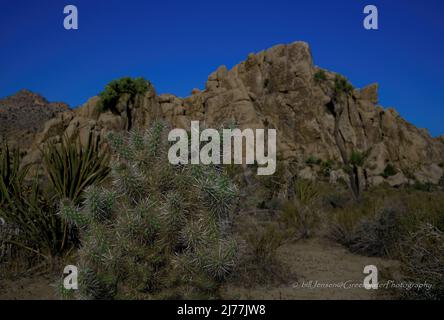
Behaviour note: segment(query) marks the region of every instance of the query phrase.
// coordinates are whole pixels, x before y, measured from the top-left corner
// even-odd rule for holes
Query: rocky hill
[[[247,59],[229,70],[223,65],[208,77],[204,90],[194,89],[189,97],[182,98],[169,94],[157,95],[153,86],[144,96],[139,96],[128,110],[122,101],[116,112],[100,113],[96,107],[99,97],[92,97],[83,107],[61,113],[46,123],[44,129],[37,137],[26,161],[31,163],[39,160],[38,146],[44,143],[58,143],[63,135],[78,136],[84,142],[90,130],[102,135],[111,130],[124,130],[129,116],[136,128],[146,126],[155,118],[167,119],[174,127],[188,128],[191,120],[199,120],[209,127],[219,128],[232,120],[241,128],[277,128],[278,142],[277,149],[279,162],[293,165],[293,173],[311,180],[325,174],[325,167],[329,168],[327,175],[331,182],[347,177],[343,166],[351,161],[352,155],[357,152],[366,156],[358,174],[365,187],[386,182],[393,186],[417,182],[438,183],[443,175],[444,153],[444,137],[432,138],[426,130],[417,128],[406,121],[393,108],[385,109],[378,104],[378,84],[373,84],[361,89],[352,88],[345,79],[335,73],[316,67],[313,62],[309,46],[301,41],[287,45],[279,45],[258,53],[249,55]]]
[[[38,94],[26,90],[22,90],[15,94],[0,100],[0,139],[6,139],[10,144],[19,146],[22,148],[27,148],[31,145],[36,134],[43,130],[45,122],[55,117],[60,113],[70,109],[65,103],[51,103]]]

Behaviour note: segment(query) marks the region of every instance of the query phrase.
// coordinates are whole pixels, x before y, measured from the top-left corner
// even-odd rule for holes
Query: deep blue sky
[[[152,81],[159,93],[172,93],[186,97],[194,87],[203,88],[208,75],[222,64],[231,67],[246,58],[248,53],[262,50],[277,44],[302,40],[310,43],[316,65],[344,74],[357,88],[373,82],[380,83],[380,102],[384,107],[393,106],[409,121],[420,127],[428,128],[433,135],[444,134],[443,114],[444,100],[444,0],[391,0],[381,1],[339,0],[335,1],[317,0],[267,0],[207,1],[163,0],[157,1],[143,0],[44,0],[38,1],[0,0],[0,97],[12,94],[23,88],[38,92],[52,101],[65,101],[74,107],[84,103],[90,97],[101,91],[108,81],[123,76],[143,76]],[[367,31],[362,27],[363,9],[366,4],[376,4],[379,10],[380,31]],[[79,31],[66,31],[63,27],[63,7],[68,4],[77,4],[79,12]]]

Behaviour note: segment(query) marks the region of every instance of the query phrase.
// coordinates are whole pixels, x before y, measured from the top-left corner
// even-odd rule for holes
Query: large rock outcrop
[[[293,163],[302,171],[307,165],[307,159],[331,160],[339,171],[352,152],[360,152],[366,155],[361,175],[367,184],[376,184],[384,182],[385,169],[389,163],[396,171],[396,180],[393,184],[412,182],[414,178],[419,181],[437,183],[443,175],[444,151],[444,138],[432,138],[426,130],[419,129],[407,122],[393,109],[385,109],[378,105],[378,86],[374,84],[360,90],[356,89],[338,98],[335,88],[335,73],[320,69],[313,64],[309,46],[301,41],[286,45],[279,45],[258,53],[249,55],[247,59],[229,70],[223,65],[208,77],[204,90],[194,89],[189,97],[182,98],[169,94],[157,95],[151,86],[147,94],[137,99],[131,109],[135,127],[147,126],[154,118],[165,118],[175,127],[189,128],[191,120],[200,120],[207,127],[219,128],[233,121],[240,128],[277,128],[278,142],[277,149],[279,161]],[[125,115],[115,115],[110,112],[99,114],[95,107],[99,98],[93,97],[81,108],[61,114],[47,123],[43,131],[37,138],[28,158],[29,162],[38,161],[38,146],[49,141],[58,143],[63,135],[84,137],[92,130],[102,135],[111,130],[123,130],[125,126]],[[323,75],[320,80],[315,77],[320,71]]]

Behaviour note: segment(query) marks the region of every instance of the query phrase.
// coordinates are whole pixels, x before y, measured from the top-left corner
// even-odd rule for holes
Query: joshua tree
[[[357,151],[353,151],[349,159],[346,163],[346,172],[348,173],[350,181],[350,186],[353,196],[356,201],[359,201],[361,197],[361,182],[360,177],[359,170],[363,165],[365,160],[366,154]]]
[[[125,112],[127,117],[127,122],[126,129],[129,131],[132,127],[132,116],[131,109],[135,102],[137,96],[146,93],[151,85],[148,81],[143,78],[137,78],[133,79],[129,77],[125,77],[120,79],[111,81],[100,94],[100,100],[98,106],[98,110],[101,112],[109,110],[119,115],[123,112]],[[124,98],[124,110],[117,108],[119,102],[123,102],[120,100]]]
[[[209,166],[185,166],[169,164],[167,156],[168,146],[166,125],[157,122],[153,127],[144,133],[133,131],[124,135],[111,134],[108,139],[114,152],[115,162],[111,172],[112,181],[107,185],[89,187],[84,194],[84,202],[80,208],[65,201],[61,205],[61,215],[81,229],[82,246],[79,252],[79,297],[95,299],[136,298],[205,298],[217,296],[218,286],[234,267],[237,254],[237,245],[230,235],[231,218],[237,202],[237,188],[221,171]]]
[[[365,154],[354,150],[349,154],[344,138],[340,131],[340,119],[344,116],[344,112],[349,112],[350,104],[350,100],[352,96],[354,88],[346,78],[340,75],[336,75],[334,79],[334,84],[330,91],[332,92],[332,99],[327,105],[328,110],[331,112],[335,119],[334,136],[336,143],[344,165],[345,170],[349,176],[349,183],[353,198],[357,201],[359,201],[361,196],[361,192],[360,188],[361,184],[359,171],[359,167],[362,167],[365,159]]]

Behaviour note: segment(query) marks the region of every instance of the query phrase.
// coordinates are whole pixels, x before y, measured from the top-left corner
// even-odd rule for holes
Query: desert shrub
[[[133,131],[125,135],[111,134],[109,140],[115,159],[111,174],[112,182],[111,187],[93,186],[84,192],[84,200],[81,206],[77,207],[67,202],[62,203],[60,214],[69,221],[78,225],[81,230],[82,247],[79,252],[78,264],[80,272],[79,297],[94,299],[135,298],[203,298],[215,297],[220,284],[227,276],[235,265],[237,253],[237,244],[230,235],[231,221],[237,201],[237,188],[219,169],[209,166],[185,166],[168,164],[167,155],[169,144],[167,140],[167,126],[159,122],[144,133]]]
[[[278,197],[280,192],[284,191],[287,186],[289,169],[287,165],[281,161],[278,160],[275,173],[272,175],[268,175],[256,176],[256,169],[253,169],[254,175],[251,179],[253,184],[257,181],[259,185],[263,187],[264,194],[261,198],[261,200],[258,206],[261,207],[266,207],[268,202],[272,199]]]
[[[317,187],[314,182],[303,180],[298,180],[294,187],[295,195],[293,199],[286,203],[282,211],[281,219],[285,226],[287,227],[294,238],[309,238],[312,234],[319,221],[318,203],[319,197],[319,192]]]
[[[240,239],[240,250],[239,261],[230,279],[230,284],[237,283],[244,287],[253,287],[259,285],[265,285],[281,283],[287,283],[289,277],[289,273],[285,265],[278,255],[279,249],[285,244],[288,239],[288,232],[276,221],[270,217],[261,217],[242,214],[237,220],[235,225],[236,233]]]
[[[353,92],[354,88],[346,78],[338,74],[335,76],[334,83],[334,91],[336,96],[338,96],[344,94],[349,94]]]
[[[389,256],[391,251],[400,239],[402,232],[399,227],[399,212],[391,208],[386,208],[381,211],[377,217],[364,219],[357,226],[352,232],[352,236],[351,237],[346,245],[350,250],[351,252],[369,256]]]
[[[407,208],[407,214],[402,215],[400,223],[401,223],[407,234],[415,231],[418,226],[425,223],[431,224],[444,232],[444,198],[442,192],[431,192],[426,194],[417,191],[410,194],[402,194],[401,200]]]
[[[421,217],[403,204],[386,206],[381,206],[377,205],[372,208],[368,207],[371,199],[367,199],[361,206],[350,207],[342,210],[335,215],[330,230],[330,236],[336,241],[348,248],[351,252],[368,256],[386,256],[396,258],[399,243],[406,234],[415,229],[419,222],[428,220],[424,217]]]
[[[408,282],[433,284],[432,290],[419,289],[405,290],[400,290],[401,297],[419,299],[442,299],[444,272],[443,259],[444,198],[441,192],[433,192],[425,194],[423,192],[399,190],[381,188],[373,190],[365,197],[361,203],[354,203],[344,208],[336,209],[330,222],[330,237],[343,245],[352,252],[370,256],[384,256],[401,261],[402,280]],[[378,200],[382,204],[371,205]],[[383,205],[389,201],[389,206]]]
[[[416,231],[418,226],[424,224],[430,224],[441,230],[444,226],[443,198],[440,192],[425,195],[421,192],[406,193],[401,191],[392,192],[382,189],[373,191],[374,194],[368,194],[361,203],[355,203],[335,211],[332,215],[331,228],[331,234],[334,239],[347,247],[352,251],[367,255],[380,256],[388,255],[395,258],[398,254],[398,246],[403,237]],[[390,205],[385,204],[390,201]]]
[[[315,72],[314,77],[315,82],[320,83],[326,80],[327,78],[325,71],[323,69],[319,69],[319,70]]]
[[[384,178],[388,178],[388,177],[396,175],[397,171],[396,170],[393,166],[394,165],[388,164],[387,165],[384,170],[382,175]]]
[[[100,151],[100,140],[91,133],[89,133],[87,144],[82,146],[79,139],[76,143],[65,138],[60,145],[48,144],[43,150],[43,160],[47,174],[52,186],[60,198],[67,198],[77,205],[80,200],[80,196],[87,187],[104,179],[109,172],[108,161],[109,163],[109,156],[106,152]]]
[[[315,182],[320,185],[319,192],[319,204],[321,209],[325,214],[330,216],[331,213],[343,208],[349,204],[351,200],[352,200],[348,191],[348,186],[343,178],[339,177],[337,180],[337,183],[330,183],[329,181],[321,182]]]
[[[334,162],[331,160],[325,160],[327,161],[322,161],[321,166],[322,173],[324,177],[328,177],[330,176],[330,172],[333,170]]]
[[[318,188],[314,182],[305,180],[298,180],[295,184],[294,188],[296,197],[295,199],[298,204],[302,206],[311,207],[314,205],[317,200],[319,196]]]
[[[363,198],[361,202],[347,201],[346,197],[343,198],[340,206],[333,206],[334,209],[328,213],[328,218],[329,230],[328,237],[348,248],[350,247],[356,237],[356,231],[361,223],[365,221],[370,221],[375,219],[381,211],[382,204],[378,201],[378,197],[367,196]]]
[[[426,223],[420,225],[415,232],[409,234],[400,245],[400,257],[402,264],[403,273],[407,280],[417,283],[426,283],[432,286],[428,291],[424,288],[414,288],[411,290],[403,290],[401,293],[404,298],[417,299],[431,299],[442,300],[444,297],[444,232],[430,224]]]
[[[274,223],[260,224],[256,222],[250,225],[245,237],[246,242],[252,255],[252,262],[259,265],[265,269],[276,262],[277,249],[283,245],[284,241],[283,233],[280,229],[278,225]]]
[[[350,210],[344,210],[335,214],[333,219],[332,219],[328,236],[333,240],[347,247],[352,241],[354,237],[354,229],[356,225],[361,218],[358,214],[356,214]]]

